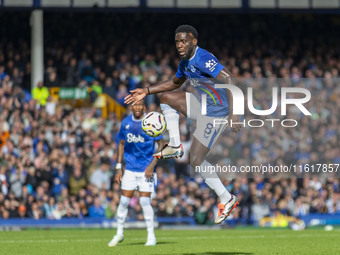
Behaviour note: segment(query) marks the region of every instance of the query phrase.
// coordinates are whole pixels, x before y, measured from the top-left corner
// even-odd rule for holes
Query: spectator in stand
[[[18,214],[19,218],[24,218],[28,217],[27,214],[27,210],[25,206],[26,205],[21,204],[20,206],[19,204],[18,210]]]
[[[116,217],[117,209],[117,205],[116,201],[112,199],[109,205],[106,207],[105,212],[105,217],[108,219],[114,219],[112,218]]]
[[[93,104],[94,103],[97,97],[102,94],[102,87],[97,80],[93,80],[90,87],[91,89],[90,96],[90,100]]]
[[[4,65],[0,65],[0,80],[4,80],[7,75],[8,77],[8,73],[5,72],[5,66]]]
[[[6,174],[7,170],[6,166],[2,165],[1,167],[0,165],[0,196],[3,195],[1,196],[5,196],[9,193],[8,192],[9,183],[7,183],[7,179]],[[1,202],[2,198],[1,200],[0,198],[0,203],[4,201],[2,201]]]
[[[46,88],[41,80],[40,82],[38,82],[37,86],[32,89],[32,97],[37,101],[38,105],[45,106],[47,99],[49,95],[49,90],[48,92],[47,86]]]
[[[77,59],[74,57],[70,59],[69,64],[67,67],[66,72],[65,79],[65,86],[70,87],[76,87],[80,79],[79,70],[78,72],[77,63]]]
[[[116,98],[114,99],[118,100],[116,101],[122,105],[124,105],[124,98],[129,94],[127,90],[127,88],[125,84],[120,84],[118,88],[118,90],[116,94]]]
[[[130,91],[136,89],[137,87],[143,79],[143,77],[140,73],[140,71],[137,65],[134,65],[132,69],[132,73],[129,79],[128,78],[129,84],[129,89]]]
[[[112,78],[108,77],[107,79],[106,77],[105,83],[103,89],[103,93],[108,95],[109,96],[113,99],[115,99],[116,95],[116,90],[113,86],[113,83]]]
[[[111,177],[109,171],[110,162],[109,161],[104,159],[101,163],[99,168],[93,172],[93,173],[91,176],[90,181],[94,186],[100,190],[102,189],[107,190],[109,190],[111,185]]]
[[[78,195],[80,190],[86,188],[87,184],[86,176],[82,175],[81,167],[79,165],[74,167],[73,173],[70,177],[69,181],[70,193],[72,195]]]
[[[52,71],[48,76],[45,82],[46,87],[48,88],[57,87],[61,87],[61,85],[58,78],[57,77],[57,73],[54,71]]]
[[[100,200],[97,196],[96,198],[95,196],[93,204],[89,209],[89,217],[92,218],[104,218],[105,216],[105,212],[104,208],[100,205]]]
[[[54,210],[56,210],[55,198],[53,197],[49,197],[48,201],[45,202],[44,205],[43,205],[46,216],[46,218],[51,219],[53,219],[54,218],[53,213]]]
[[[62,218],[66,215],[66,210],[62,202],[58,202],[56,206],[54,208],[52,212],[53,219],[57,219],[58,220]]]
[[[38,207],[38,203],[37,202],[33,202],[35,203],[32,203],[30,212],[28,212],[28,217],[34,219],[38,220],[39,219],[43,218],[44,214],[43,216],[43,211]],[[20,213],[20,210],[19,211]]]
[[[25,181],[25,177],[24,174],[23,169],[20,165],[20,167],[12,169],[12,172],[9,179],[10,187],[10,192],[12,192],[15,196],[16,198],[20,198],[22,195],[22,188]]]
[[[87,59],[83,68],[81,69],[80,74],[80,78],[86,80],[86,81],[88,84],[93,80],[97,78],[95,71],[95,70],[90,59]]]
[[[7,122],[1,122],[0,120],[0,148],[2,148],[6,143],[8,139],[9,141],[10,135],[10,133],[8,129],[8,125]]]

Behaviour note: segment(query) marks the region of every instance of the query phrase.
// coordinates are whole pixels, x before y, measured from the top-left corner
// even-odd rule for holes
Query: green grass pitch
[[[144,244],[146,240],[146,230],[125,230],[125,240],[116,247],[108,247],[107,244],[111,239],[116,230],[100,229],[62,229],[40,230],[6,231],[0,233],[0,254],[35,254],[33,255],[46,254],[124,254],[173,254],[196,255],[221,255],[284,254],[290,254],[294,255],[303,254],[340,254],[340,229],[336,229],[328,232],[321,229],[308,229],[300,232],[296,232],[286,229],[235,228],[237,229],[211,230],[156,230],[156,235],[158,243],[155,247],[145,247]]]

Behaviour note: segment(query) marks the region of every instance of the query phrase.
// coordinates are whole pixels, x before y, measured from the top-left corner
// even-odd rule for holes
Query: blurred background
[[[192,24],[199,32],[199,46],[211,52],[239,79],[284,79],[292,86],[301,86],[310,89],[315,103],[310,123],[303,116],[298,116],[299,122],[306,124],[295,132],[279,128],[262,132],[257,129],[244,128],[237,134],[225,132],[210,156],[228,165],[285,164],[340,163],[340,128],[339,124],[340,108],[340,15],[339,1],[240,0],[232,1],[213,0],[205,1],[182,0],[172,1],[142,0],[121,1],[107,0],[65,0],[61,1],[37,0],[2,0],[0,6],[0,227],[83,226],[113,226],[120,193],[120,186],[113,183],[114,171],[117,158],[117,135],[123,117],[132,112],[123,102],[130,89],[149,86],[170,78],[175,74],[179,61],[174,42],[174,30],[181,24]],[[340,224],[340,189],[339,174],[331,176],[306,175],[302,178],[224,177],[225,187],[240,198],[240,206],[236,208],[234,215],[222,226],[255,225],[274,227],[286,227],[303,220],[306,225]],[[191,175],[188,163],[188,150],[190,146],[190,123],[181,115],[180,128],[181,136],[186,152],[182,159],[160,161],[157,168],[158,184],[152,202],[159,225],[175,224],[212,225],[217,211],[217,199],[200,177]],[[132,227],[140,226],[134,222],[144,220],[137,194],[130,202],[129,217]],[[146,98],[147,111],[160,111],[158,94]],[[258,105],[267,106],[266,96],[260,93],[254,96]],[[91,177],[100,174],[105,181],[101,182]]]

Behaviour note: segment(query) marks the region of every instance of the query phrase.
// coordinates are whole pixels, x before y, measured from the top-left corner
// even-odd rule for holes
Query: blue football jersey
[[[131,115],[123,119],[121,126],[118,136],[118,139],[125,141],[124,149],[124,153],[125,169],[132,171],[139,172],[144,172],[146,168],[151,162],[153,159],[152,155],[155,153],[155,142],[163,138],[163,136],[155,137],[151,137],[145,134],[141,126],[141,119],[137,120]]]
[[[217,76],[224,67],[223,65],[219,63],[216,57],[212,54],[205,50],[200,48],[197,45],[196,51],[193,57],[187,60],[181,60],[176,75],[177,78],[185,77],[196,90],[199,96],[198,97],[199,102],[201,102],[201,95],[206,93],[207,97],[207,116],[216,117],[223,117],[229,114],[229,106],[226,89],[216,88],[214,86],[213,78],[216,78]]]

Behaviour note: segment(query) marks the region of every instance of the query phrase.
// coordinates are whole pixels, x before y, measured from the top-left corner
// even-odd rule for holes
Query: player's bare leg
[[[133,190],[121,190],[122,194],[122,196],[123,196],[127,197],[131,199],[135,191]]]
[[[213,169],[211,164],[207,161],[205,159],[210,150],[210,149],[203,145],[198,139],[194,137],[190,151],[190,164],[193,169],[198,171],[208,186],[215,191],[220,200],[220,204],[218,206],[219,213],[215,219],[215,224],[220,224],[229,216],[232,211],[238,204],[238,200],[235,196],[230,194],[221,181],[217,173]]]
[[[175,158],[182,157],[184,152],[181,143],[180,139],[179,126],[179,116],[178,112],[182,113],[182,114],[186,115],[187,110],[186,101],[186,96],[185,92],[181,91],[171,92],[163,93],[160,98],[161,108],[165,117],[170,138],[169,144],[164,147],[163,150],[158,153],[154,154],[154,157],[167,159],[170,158]]]
[[[134,190],[122,190],[122,195],[121,195],[119,204],[117,210],[117,233],[109,243],[108,245],[109,247],[113,247],[124,240],[124,236],[123,231],[124,225],[128,211],[128,207],[130,200],[134,194]]]
[[[142,208],[144,217],[146,223],[148,236],[147,239],[147,243],[146,241],[145,246],[153,246],[157,244],[154,232],[154,213],[153,209],[151,205],[151,200],[150,198],[151,192],[142,192],[141,190],[140,195],[140,204]]]

